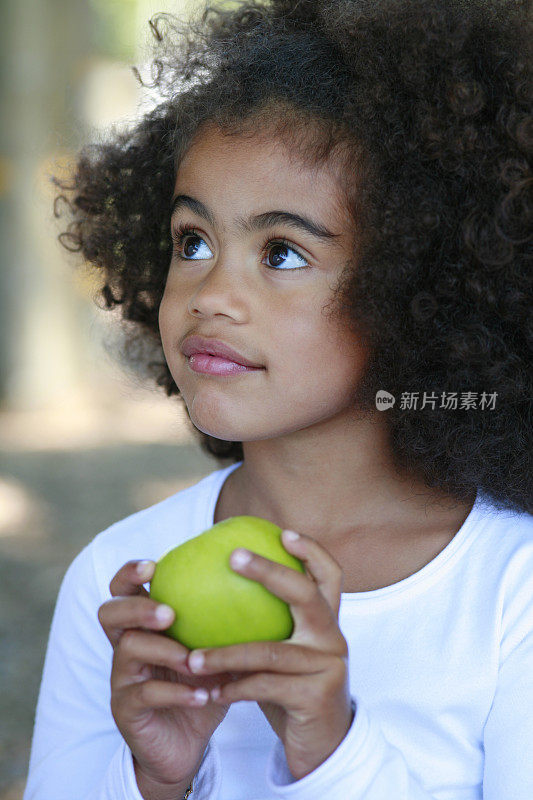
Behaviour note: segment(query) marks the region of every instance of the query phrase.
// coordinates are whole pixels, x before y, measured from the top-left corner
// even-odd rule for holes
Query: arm
[[[484,728],[484,741],[485,759],[483,800],[530,800],[533,796],[533,760],[531,756],[531,745],[533,738],[533,547],[530,559],[517,554],[512,569],[512,581],[518,588],[510,598],[504,598],[502,605],[502,632],[498,680],[493,702]]]
[[[60,588],[50,631],[37,707],[28,778],[23,800],[73,800],[144,800],[136,781],[132,755],[116,726],[110,710],[110,675],[113,650],[98,621],[98,608],[105,599],[99,590],[92,556],[93,550],[89,544],[74,560],[67,571]],[[206,800],[216,796],[220,779],[220,766],[215,744],[210,741],[194,783],[194,800]]]
[[[533,766],[527,745],[533,738],[533,586],[532,581],[533,547],[523,548],[510,559],[493,593],[495,608],[492,630],[487,629],[491,648],[499,656],[500,670],[493,670],[493,693],[488,695],[487,718],[470,730],[472,742],[485,757],[484,780],[479,769],[466,784],[456,785],[447,774],[445,758],[441,763],[440,775],[429,784],[421,776],[425,771],[406,758],[401,748],[388,741],[373,713],[355,698],[355,715],[338,738],[337,716],[344,726],[344,675],[338,670],[340,646],[330,610],[338,614],[339,570],[317,542],[301,537],[297,544],[286,542],[305,562],[308,572],[315,577],[315,586],[308,586],[308,577],[254,554],[247,564],[232,563],[233,568],[262,583],[270,591],[289,603],[295,624],[291,642],[256,642],[202,650],[205,663],[195,668],[195,652],[190,654],[189,665],[203,674],[242,669],[253,675],[220,686],[213,701],[222,703],[256,699],[278,737],[270,756],[266,777],[272,800],[336,800],[340,797],[350,800],[436,800],[445,792],[454,800],[529,800],[533,795]],[[473,648],[474,637],[466,632],[465,648]]]
[[[493,700],[483,729],[478,732],[484,754],[483,786],[472,786],[470,792],[460,796],[488,800],[531,800],[533,796],[533,763],[529,746],[533,738],[533,548],[531,553],[517,553],[501,585],[500,596],[496,601],[500,607],[500,630],[495,630],[499,652],[499,667]],[[372,715],[356,698],[356,714],[347,735],[329,758],[302,779],[295,781],[288,767],[281,741],[277,741],[270,755],[267,771],[267,781],[273,798],[296,800],[335,800],[340,797],[350,800],[435,800],[435,795],[423,788],[401,751],[388,742]]]
[[[287,764],[283,747],[279,739],[271,752],[267,768],[267,783],[274,799],[287,800],[312,800],[319,797],[323,800],[337,800],[341,797],[347,800],[382,800],[392,798],[396,800],[436,800],[435,796],[427,791],[410,771],[401,752],[387,742],[378,726],[359,702],[353,700],[356,712],[351,726],[346,736],[334,752],[317,769],[295,782]]]

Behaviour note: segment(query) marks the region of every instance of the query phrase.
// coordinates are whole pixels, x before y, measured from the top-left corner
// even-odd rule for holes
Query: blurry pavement
[[[202,453],[186,422],[185,413],[176,400],[139,389],[107,402],[105,407],[71,405],[51,411],[0,412],[0,728],[0,800],[21,800],[28,764],[35,709],[50,623],[61,579],[73,558],[96,534],[118,520],[152,504],[192,484],[219,467],[217,462]]]

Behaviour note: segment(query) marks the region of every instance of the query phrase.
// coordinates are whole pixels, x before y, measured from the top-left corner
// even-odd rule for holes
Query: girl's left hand
[[[294,621],[292,637],[283,641],[260,641],[209,649],[195,650],[189,653],[188,664],[193,673],[202,674],[229,672],[239,678],[211,690],[211,700],[222,705],[242,700],[256,701],[283,744],[287,763],[293,777],[298,780],[313,771],[329,757],[345,737],[353,720],[348,674],[348,645],[338,626],[338,615],[342,585],[342,570],[339,564],[315,539],[302,535],[293,541],[283,532],[282,540],[286,550],[301,560],[306,567],[306,575],[253,553],[249,562],[239,567],[234,561],[235,550],[230,561],[232,568],[244,576],[258,581],[274,594],[289,604]],[[195,666],[195,654],[204,654],[203,666]]]

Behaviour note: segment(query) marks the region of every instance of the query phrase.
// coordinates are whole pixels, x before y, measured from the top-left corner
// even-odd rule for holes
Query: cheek
[[[158,323],[163,346],[170,346],[170,337],[173,327],[172,323],[175,316],[175,303],[172,302],[172,295],[167,282],[160,304],[158,314]]]
[[[323,373],[337,375],[341,372],[345,375],[354,373],[365,358],[365,352],[360,339],[353,334],[345,324],[328,314],[329,310],[324,304],[324,298],[322,294],[318,297],[292,302],[290,315],[280,317],[272,328],[276,344],[275,348],[281,363],[293,366],[298,365],[300,369],[320,369]]]
[[[361,378],[368,358],[366,347],[362,341],[348,327],[337,320],[323,318],[325,321],[322,330],[322,342],[317,344],[317,350],[320,354],[320,361],[323,378],[340,394],[350,394]]]
[[[295,314],[289,327],[277,326],[276,337],[269,368],[269,381],[275,392],[289,406],[298,407],[302,402],[329,409],[332,399],[341,406],[350,399],[361,376],[365,361],[364,352],[357,340],[348,341],[344,329],[337,331],[322,317],[323,322],[317,324],[317,316],[299,316]]]

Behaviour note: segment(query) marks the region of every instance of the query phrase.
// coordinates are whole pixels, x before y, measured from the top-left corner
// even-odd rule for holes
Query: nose
[[[204,277],[194,291],[192,291],[187,304],[189,313],[194,316],[209,316],[217,314],[223,314],[237,319],[242,317],[245,310],[245,304],[249,289],[246,285],[243,274],[233,265],[226,263],[219,262],[209,270],[208,275]]]

